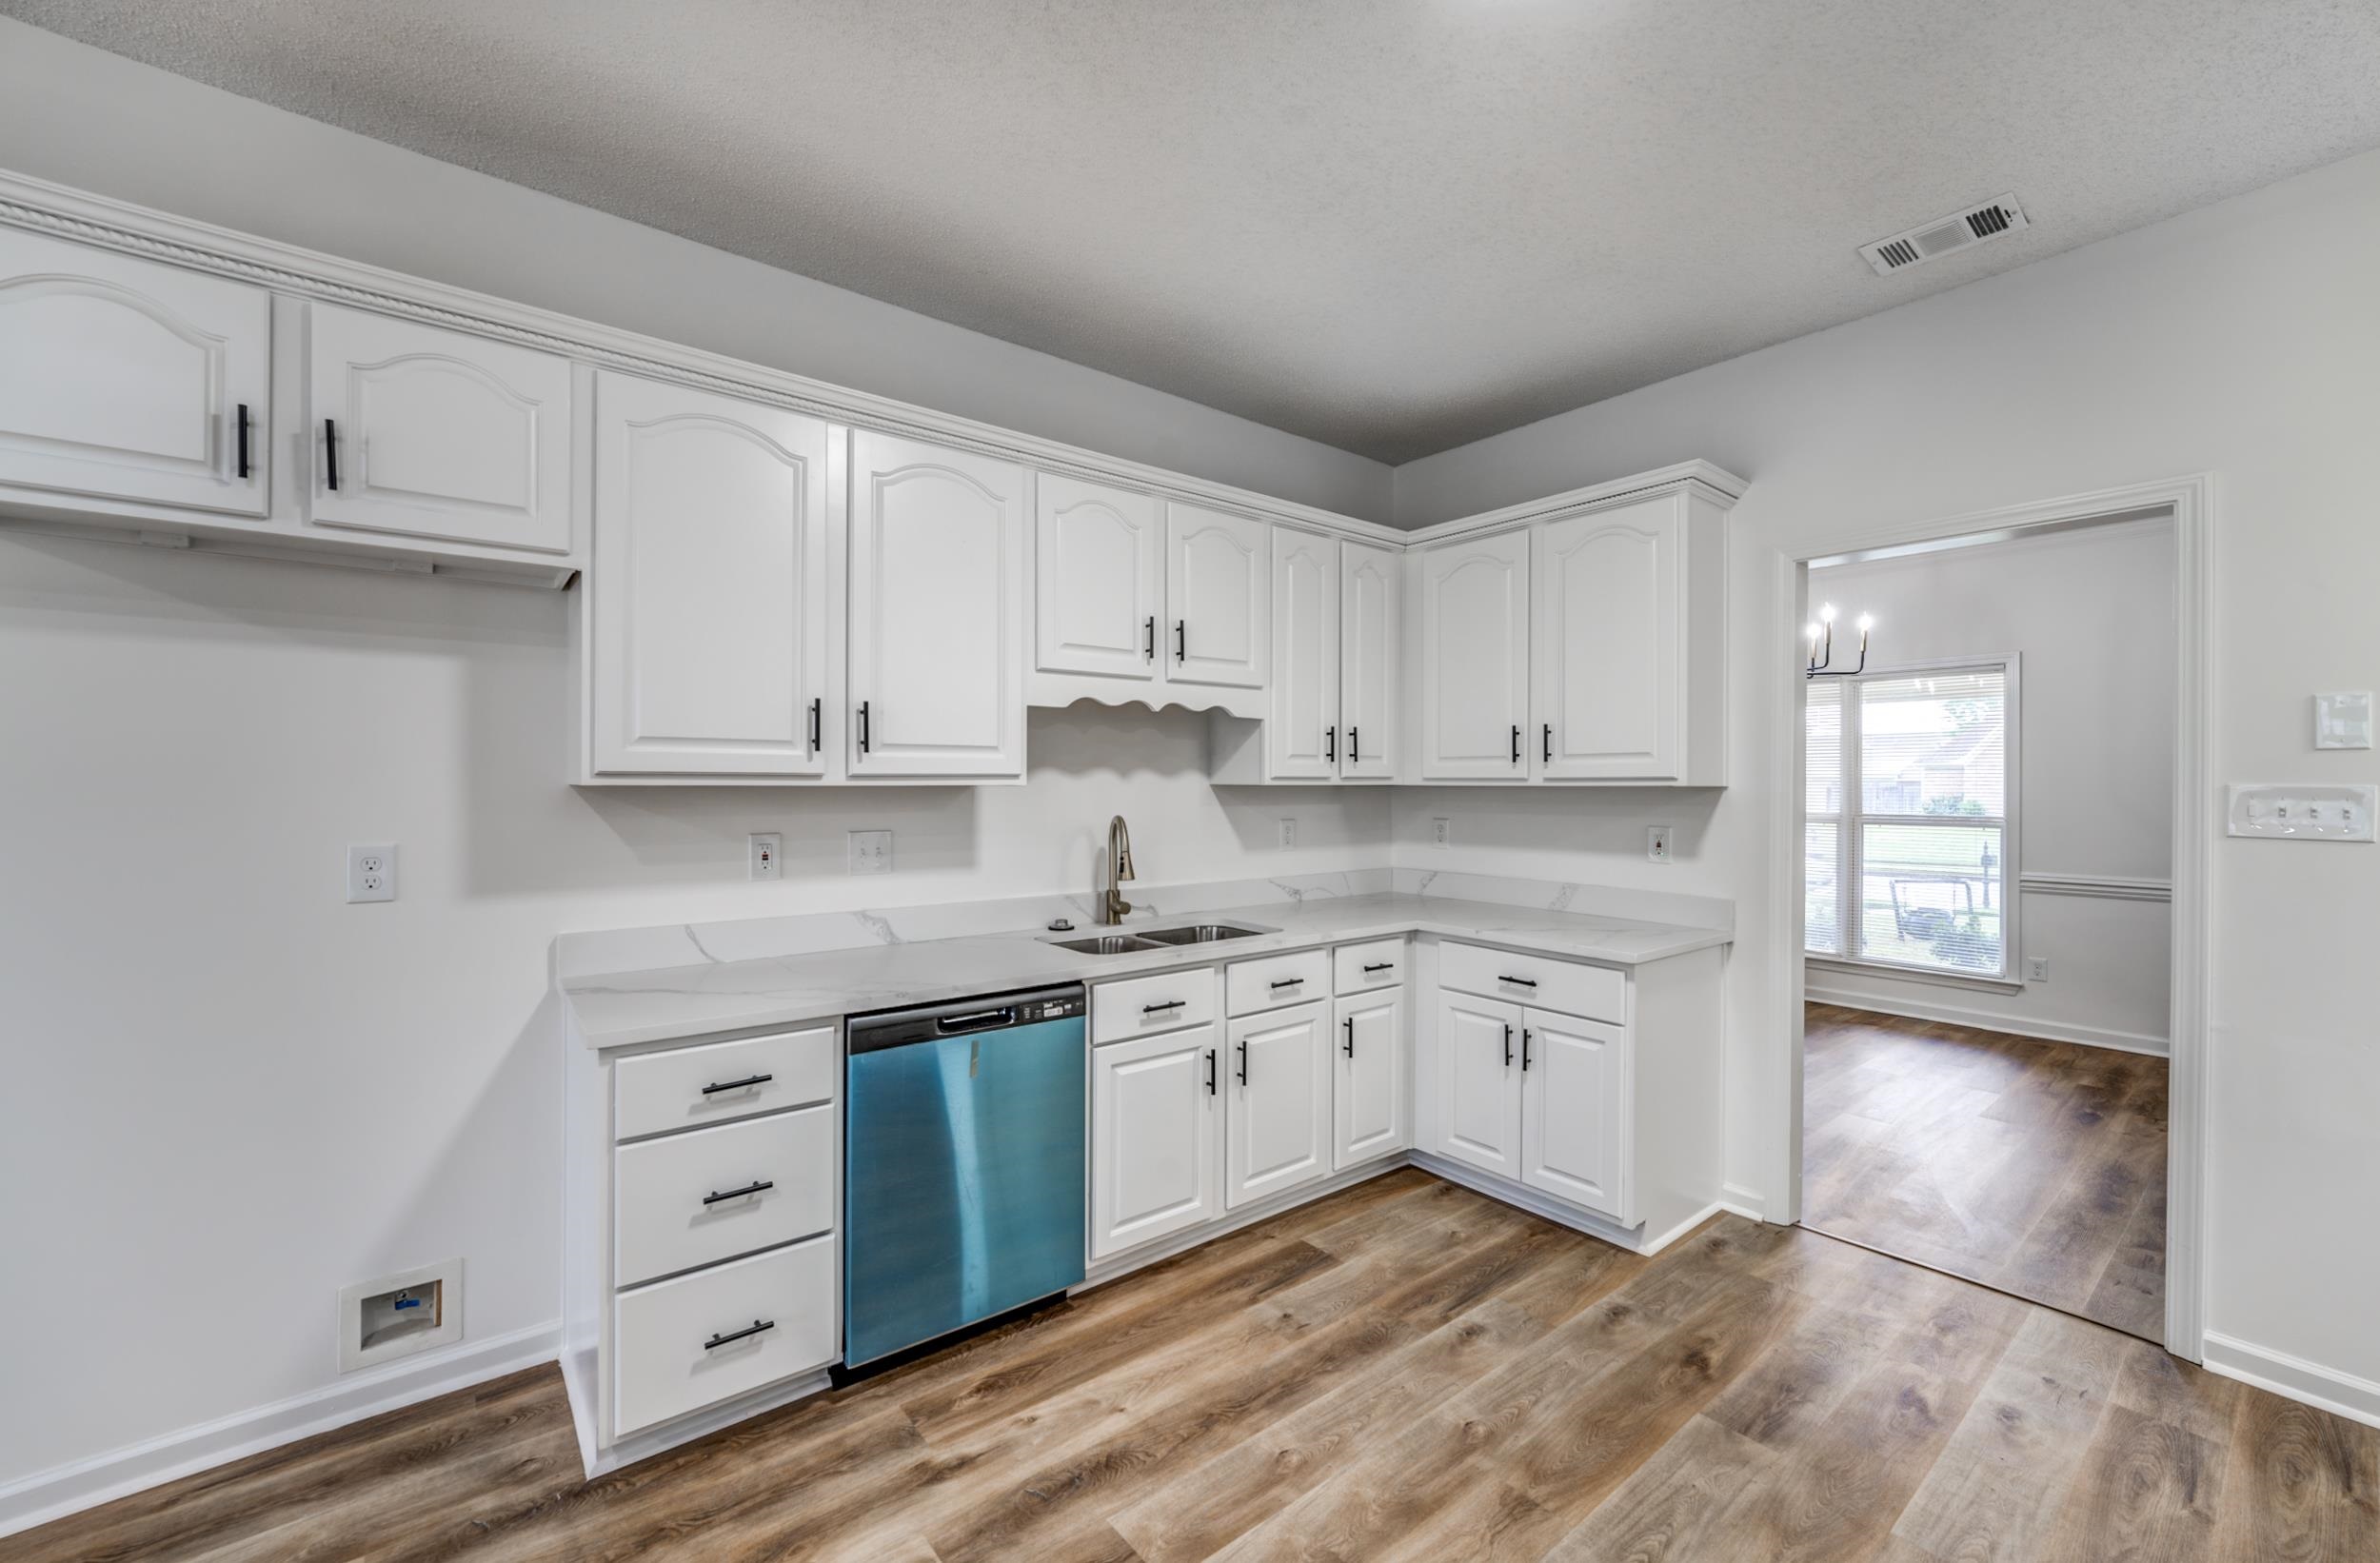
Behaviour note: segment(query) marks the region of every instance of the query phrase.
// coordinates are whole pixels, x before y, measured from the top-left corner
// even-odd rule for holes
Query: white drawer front
[[[1217,971],[1209,967],[1097,984],[1091,991],[1091,1034],[1094,1044],[1163,1032],[1213,1020],[1217,1011]]]
[[[1617,969],[1589,965],[1448,941],[1441,946],[1439,979],[1441,987],[1523,1003],[1565,1014],[1617,1024],[1626,1021],[1626,975]]]
[[[1335,993],[1344,995],[1395,986],[1403,980],[1407,948],[1405,940],[1394,938],[1337,947],[1333,952]]]
[[[836,1224],[836,1108],[831,1104],[619,1147],[616,1154],[615,1285],[625,1286],[829,1230]],[[764,1183],[768,1186],[744,1195],[735,1192]]]
[[[615,1299],[614,1437],[666,1420],[832,1361],[840,1352],[834,1238],[830,1236],[622,1295]],[[768,1327],[713,1347],[705,1343],[757,1326]]]
[[[1329,997],[1331,973],[1329,951],[1318,949],[1238,961],[1226,968],[1228,1014],[1235,1017]]]
[[[726,1121],[759,1113],[835,1099],[841,1070],[841,1048],[836,1027],[823,1026],[796,1032],[630,1056],[616,1064],[615,1138],[620,1139]]]

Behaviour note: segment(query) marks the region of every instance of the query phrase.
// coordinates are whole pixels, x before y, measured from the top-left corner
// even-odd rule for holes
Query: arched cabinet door
[[[566,553],[571,548],[569,362],[559,356],[390,317],[317,304],[309,307],[308,444],[313,455],[309,517],[312,524],[538,552]]]
[[[270,298],[266,289],[12,229],[0,228],[0,485],[42,496],[179,506],[230,517],[263,518],[268,509],[267,445],[269,436]]]
[[[1403,652],[1401,623],[1403,561],[1396,551],[1346,541],[1340,544],[1340,714],[1339,774],[1342,779],[1396,780],[1398,746],[1401,741],[1399,673]]]
[[[1044,472],[1036,478],[1036,669],[1041,672],[1090,675],[1144,683],[1157,678],[1161,641],[1163,540],[1157,499],[1150,495]]]
[[[1534,742],[1546,779],[1659,782],[1679,780],[1681,569],[1685,499],[1667,495],[1544,524],[1537,540]]]
[[[1522,730],[1529,718],[1529,536],[1517,530],[1421,551],[1409,560],[1419,616],[1418,672],[1419,775],[1424,780],[1528,780],[1534,756]]]
[[[864,429],[853,435],[846,752],[853,777],[1015,779],[1024,774],[1024,721],[1026,473],[1014,463]]]
[[[1167,623],[1160,626],[1172,639],[1160,642],[1160,659],[1169,683],[1264,689],[1268,680],[1271,564],[1267,523],[1171,502],[1167,506]]]
[[[596,481],[593,554],[585,584],[592,770],[599,776],[814,777],[825,773],[829,757],[830,551],[829,425],[807,415],[606,371],[596,380]]]
[[[1331,780],[1337,777],[1344,745],[1340,707],[1339,544],[1336,540],[1276,526],[1272,540],[1272,662],[1268,742],[1269,776],[1274,780]]]

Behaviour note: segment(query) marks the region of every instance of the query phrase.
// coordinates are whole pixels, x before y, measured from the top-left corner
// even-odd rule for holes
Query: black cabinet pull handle
[[[859,725],[859,750],[863,754],[868,752],[871,741],[870,721],[870,702],[863,701],[858,708]]]
[[[1542,758],[1544,762],[1550,764],[1552,758],[1552,727],[1550,722],[1543,725],[1543,738]]]
[[[807,747],[810,754],[816,754],[820,748],[822,733],[823,700],[815,697],[809,704],[807,727]]]
[[[1243,1039],[1237,1044],[1239,1057],[1238,1080],[1244,1087],[1248,1082],[1248,1043]]]
[[[1521,734],[1521,724],[1514,723],[1511,729],[1511,764],[1519,765],[1521,759],[1520,751]]]
[[[773,1188],[773,1180],[762,1179],[737,1189],[722,1192],[714,1192],[703,1197],[702,1204],[706,1207],[724,1201],[743,1197],[764,1192]]]
[[[1363,974],[1368,975],[1381,971],[1395,969],[1395,962],[1366,963],[1362,968]]]
[[[770,1082],[773,1078],[773,1074],[762,1073],[736,1080],[712,1083],[701,1088],[701,1093],[705,1096],[748,1088]]]
[[[704,1343],[704,1350],[708,1351],[732,1342],[761,1334],[776,1327],[773,1320],[764,1321],[756,1319],[750,1327],[724,1334],[716,1334]]]
[[[1503,1028],[1504,1049],[1504,1065],[1509,1068],[1514,1061],[1512,1045],[1514,1027],[1507,1022]]]
[[[1351,764],[1359,762],[1359,727],[1350,724],[1349,733],[1349,748],[1348,759]]]
[[[1186,620],[1178,621],[1176,627],[1177,650],[1177,663],[1186,662]]]
[[[1210,1097],[1215,1096],[1218,1090],[1218,1057],[1216,1049],[1207,1049],[1206,1054],[1206,1089]]]
[[[1354,1052],[1354,1018],[1350,1015],[1342,1022],[1344,1032],[1343,1052],[1345,1057],[1352,1058]]]
[[[1525,1074],[1529,1069],[1531,1061],[1531,1042],[1533,1034],[1531,1029],[1524,1027],[1522,1032],[1521,1069]]]
[[[1155,657],[1156,619],[1154,615],[1149,615],[1144,622],[1144,660],[1153,662]]]
[[[1337,760],[1336,745],[1336,726],[1327,726],[1325,731],[1326,741],[1326,762],[1335,763]]]
[[[1184,1007],[1185,1000],[1169,1000],[1143,1005],[1142,1012],[1146,1016]]]
[[[334,419],[325,418],[325,452],[327,484],[328,490],[335,492],[340,486],[338,468],[337,433]]]
[[[1282,988],[1300,985],[1306,980],[1302,978],[1292,978],[1270,981],[1268,985],[1271,990],[1277,991]]]
[[[244,481],[251,476],[250,437],[250,409],[247,403],[237,405],[235,418],[237,476]]]
[[[1499,976],[1497,979],[1500,982],[1522,986],[1533,989],[1538,986],[1537,979],[1509,976]]]

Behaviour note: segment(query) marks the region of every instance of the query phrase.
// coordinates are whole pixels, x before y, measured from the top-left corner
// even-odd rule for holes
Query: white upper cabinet
[[[1027,475],[1017,464],[864,429],[853,435],[849,593],[848,765],[854,777],[1017,779],[1024,772],[1025,544]]]
[[[571,364],[564,357],[386,316],[315,303],[310,308],[307,425],[314,459],[309,516],[315,524],[512,549],[565,554],[571,548]]]
[[[1036,480],[1035,667],[1038,672],[1090,675],[1146,683],[1158,677],[1162,639],[1164,539],[1158,503],[1153,496],[1043,472]]]
[[[1327,1175],[1333,1169],[1332,1006],[1325,1001],[1240,1018],[1229,1022],[1226,1208],[1233,1208]]]
[[[815,417],[605,371],[597,377],[594,543],[582,631],[588,651],[590,768],[595,774],[815,778],[827,769],[823,728],[830,691],[830,610],[841,595],[831,573],[830,426]]]
[[[1402,633],[1402,559],[1396,551],[1351,542],[1339,544],[1339,777],[1350,780],[1394,780],[1397,774]]]
[[[1263,689],[1268,676],[1270,628],[1268,524],[1170,501],[1166,508],[1166,602],[1170,644],[1161,639],[1160,650],[1168,682]]]
[[[43,493],[68,508],[78,499],[185,507],[228,517],[262,518],[268,513],[267,451],[269,441],[270,294],[261,288],[9,228],[0,228],[0,484]]]
[[[1269,777],[1273,780],[1331,779],[1339,772],[1340,713],[1339,544],[1329,539],[1277,526],[1272,533],[1272,665],[1267,740]]]
[[[1517,531],[1422,550],[1408,561],[1412,591],[1418,602],[1418,769],[1420,780],[1525,780],[1530,771],[1521,729],[1528,719],[1529,665],[1529,537]]]
[[[1541,776],[1559,780],[1677,781],[1678,777],[1680,576],[1686,498],[1675,494],[1570,518],[1541,526],[1536,544],[1535,738]]]

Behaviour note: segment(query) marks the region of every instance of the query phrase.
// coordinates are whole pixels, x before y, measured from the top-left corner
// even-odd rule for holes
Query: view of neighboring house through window
[[[1807,705],[1806,949],[1822,958],[1993,978],[2007,976],[2010,925],[2010,865],[2015,682],[2012,663],[1996,662],[1813,682]]]

